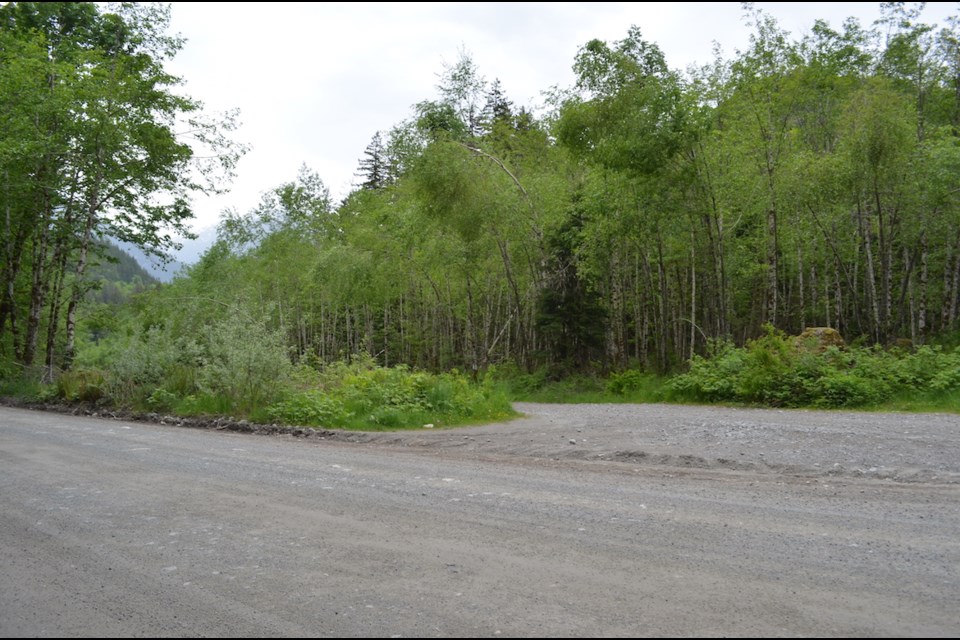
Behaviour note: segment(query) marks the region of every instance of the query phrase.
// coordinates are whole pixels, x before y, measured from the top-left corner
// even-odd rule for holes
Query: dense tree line
[[[684,73],[670,68],[663,52],[634,26],[617,42],[588,41],[574,59],[576,86],[552,90],[547,111],[514,106],[499,81],[487,82],[467,54],[444,71],[436,97],[416,104],[409,119],[374,135],[359,163],[357,189],[335,204],[320,177],[305,167],[295,179],[272,190],[250,212],[225,212],[216,243],[184,277],[139,301],[140,324],[188,337],[228,318],[247,317],[281,336],[296,361],[329,362],[368,352],[382,365],[404,364],[434,370],[483,371],[494,363],[564,373],[637,367],[667,372],[720,341],[742,344],[765,333],[767,325],[791,334],[812,326],[836,327],[848,341],[883,344],[905,339],[916,345],[959,329],[960,265],[960,23],[926,24],[919,6],[884,2],[880,21],[867,27],[850,18],[838,27],[818,20],[810,32],[793,39],[766,13],[745,4],[752,31],[748,48]],[[3,183],[32,214],[10,232],[27,233],[25,255],[9,260],[1,328],[8,344],[26,345],[29,265],[56,264],[59,237],[75,258],[84,229],[107,219],[85,210],[98,166],[73,165],[71,152],[82,140],[62,128],[39,83],[38,106],[52,110],[45,146],[65,137],[64,149],[4,150],[0,160],[8,174],[36,176],[63,153],[55,204],[39,180]],[[80,275],[39,280],[53,288],[80,285]]]
[[[89,269],[104,257],[105,242],[116,239],[161,255],[174,245],[173,237],[189,234],[185,225],[191,216],[188,196],[192,191],[216,189],[242,150],[225,137],[234,124],[229,116],[216,120],[203,117],[200,104],[174,91],[180,80],[166,72],[163,65],[182,47],[181,39],[166,34],[170,8],[155,4],[49,3],[17,2],[0,5],[0,197],[3,233],[0,285],[0,350],[6,362],[15,361],[29,371],[41,360],[47,375],[71,364],[75,354],[79,311],[88,291],[100,281]],[[197,162],[195,147],[211,152],[207,165]]]

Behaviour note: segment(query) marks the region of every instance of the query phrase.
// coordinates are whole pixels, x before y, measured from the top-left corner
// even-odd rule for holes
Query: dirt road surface
[[[266,436],[0,408],[0,637],[235,636],[457,637],[606,636],[957,637],[960,633],[960,416],[719,409],[654,405],[519,405],[527,417],[503,424],[382,434],[336,434],[320,437]]]

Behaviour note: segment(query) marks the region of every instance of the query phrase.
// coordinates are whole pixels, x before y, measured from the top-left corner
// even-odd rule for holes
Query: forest
[[[307,166],[243,212],[224,211],[214,246],[170,284],[152,286],[104,312],[89,265],[104,260],[101,242],[116,239],[162,255],[188,230],[190,193],[224,189],[245,146],[234,141],[236,114],[206,115],[201,104],[179,94],[164,65],[185,43],[166,34],[170,9],[158,4],[14,3],[0,6],[0,179],[4,232],[0,301],[0,372],[6,380],[47,394],[188,412],[217,411],[320,424],[362,414],[380,424],[404,422],[396,411],[415,410],[422,424],[441,407],[468,420],[507,414],[509,399],[556,381],[593,379],[608,393],[627,395],[657,381],[659,398],[755,402],[780,406],[854,406],[876,404],[903,390],[946,395],[955,411],[960,387],[960,17],[936,25],[924,22],[923,3],[882,3],[875,24],[815,22],[811,30],[794,38],[760,8],[743,5],[752,36],[746,49],[685,71],[671,68],[661,49],[631,25],[619,41],[586,41],[572,61],[575,85],[545,89],[546,108],[514,104],[499,81],[486,79],[467,53],[441,71],[438,87],[390,130],[376,131],[359,155],[356,189],[335,203],[321,177]],[[832,328],[841,339],[825,347],[798,347],[794,337],[811,327]],[[497,404],[472,413],[471,402]]]

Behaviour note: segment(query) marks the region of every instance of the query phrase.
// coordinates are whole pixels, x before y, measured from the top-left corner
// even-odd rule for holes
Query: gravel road
[[[957,637],[960,628],[960,416],[748,410],[658,405],[518,405],[527,417],[502,424],[381,434],[326,432],[319,437],[266,436],[0,408],[0,637],[243,636],[449,637],[619,636]]]

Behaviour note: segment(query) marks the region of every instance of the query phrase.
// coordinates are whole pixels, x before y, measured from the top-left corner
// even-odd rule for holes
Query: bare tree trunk
[[[704,226],[707,230],[714,267],[714,298],[713,302],[714,314],[714,337],[727,336],[730,331],[728,291],[723,249],[725,232],[722,213],[717,201],[709,164],[704,161],[697,164],[698,171],[704,184],[705,194],[709,201],[709,212],[703,215],[706,219]],[[701,143],[696,157],[703,157],[705,152]]]
[[[93,230],[96,220],[97,212],[102,205],[100,201],[102,176],[98,174],[93,177],[93,183],[86,199],[86,217],[80,243],[76,266],[74,272],[75,278],[66,317],[66,339],[63,366],[64,370],[70,370],[75,354],[75,339],[77,310],[82,299],[86,292],[83,287],[83,281],[86,271]],[[102,167],[102,162],[97,164]],[[98,150],[98,155],[102,152]]]
[[[776,327],[778,308],[778,256],[777,227],[777,209],[772,205],[767,213],[767,233],[768,237],[767,250],[767,306],[766,311],[767,321]]]
[[[482,369],[486,369],[489,363],[492,350],[492,346],[491,342],[492,336],[491,334],[496,323],[496,317],[497,309],[494,305],[494,296],[490,295],[486,295],[485,300],[481,331],[482,333],[481,360],[480,365]],[[487,291],[491,290],[488,277]]]
[[[921,252],[920,285],[920,292],[918,316],[917,322],[918,334],[918,338],[914,338],[914,344],[923,344],[927,331],[928,284],[928,271],[929,267],[928,244],[925,230],[920,236]]]
[[[516,315],[518,326],[517,332],[518,336],[519,359],[524,369],[529,369],[529,362],[526,344],[526,330],[524,324],[523,313],[523,309],[518,285],[513,276],[513,272],[511,262],[505,241],[495,232],[496,240],[504,267],[505,275],[511,290],[514,302],[514,310]]]
[[[693,230],[691,229],[691,288],[690,321],[691,325],[690,332],[689,358],[692,359],[695,353],[696,325],[696,278],[695,239]]]
[[[26,242],[27,233],[31,225],[21,223],[15,231],[13,227],[12,212],[12,197],[9,192],[9,171],[5,171],[5,179],[4,183],[6,195],[4,210],[4,236],[5,240],[4,251],[3,291],[0,295],[0,336],[3,335],[8,319],[12,338],[11,342],[15,350],[18,343],[18,329],[16,299],[16,282],[21,266],[22,250]]]
[[[54,230],[55,221],[50,191],[44,186],[43,193],[42,214],[38,221],[40,228],[39,240],[34,245],[34,265],[24,350],[22,361],[27,366],[32,365],[37,349],[40,320],[49,289],[49,277],[47,273],[47,257]],[[73,206],[78,170],[74,176],[74,186],[63,212],[62,227],[67,230],[53,236],[56,244],[52,266],[63,271],[66,269],[66,260],[70,250],[69,230],[73,224]],[[65,274],[61,272],[54,275],[62,281]],[[59,305],[59,293],[55,302]]]
[[[668,329],[666,309],[669,290],[663,256],[663,246],[662,237],[658,234],[658,270],[660,289],[659,309],[661,334],[658,341],[659,355],[659,367],[662,372],[666,371],[668,359],[667,358],[667,345]]]
[[[398,325],[399,329],[399,340],[401,352],[400,359],[404,362],[409,362],[411,358],[409,349],[406,328],[407,318],[406,309],[407,305],[405,304],[406,296],[401,292],[399,299],[399,321]]]
[[[799,307],[800,331],[802,332],[806,327],[806,313],[805,304],[804,281],[804,266],[801,245],[798,241],[797,248],[797,273],[798,275]]]
[[[888,341],[892,314],[892,295],[891,291],[892,283],[893,244],[890,232],[886,229],[888,225],[884,215],[884,210],[881,203],[880,190],[875,175],[874,180],[874,202],[876,209],[881,273],[880,277],[882,290],[880,294],[881,307],[880,312],[880,322],[878,340],[882,342]],[[890,220],[890,227],[894,221]]]
[[[49,215],[45,215],[42,224],[41,232],[38,241],[34,246],[33,267],[30,297],[30,301],[23,347],[20,359],[23,364],[28,367],[32,365],[36,354],[41,315],[43,310],[49,285],[46,272],[49,238],[51,233]]]
[[[881,325],[880,308],[876,283],[872,243],[872,232],[869,228],[869,222],[865,221],[862,209],[858,204],[857,211],[861,237],[866,255],[866,283],[872,311],[872,335],[874,340],[878,342],[881,340]]]
[[[835,327],[831,321],[830,292],[829,276],[826,267],[824,271],[823,291],[824,295],[824,326],[829,327]],[[811,265],[811,290],[816,292],[818,287],[818,281],[816,269],[816,265]]]
[[[956,325],[958,305],[958,300],[960,300],[960,239],[958,239],[957,249],[954,261],[953,286],[950,304],[949,320],[948,329],[953,330]]]
[[[349,305],[346,305],[344,311],[345,334],[346,348],[346,357],[348,361],[352,360],[354,353],[352,335],[353,335],[350,309]]]
[[[385,303],[383,307],[383,360],[385,368],[390,366],[389,351],[389,304]]]
[[[642,310],[641,291],[639,260],[639,252],[633,251],[634,263],[634,268],[632,288],[633,294],[632,298],[634,333],[633,339],[634,345],[633,356],[635,362],[641,362],[641,336],[643,332],[641,321]]]
[[[621,257],[619,248],[615,250],[610,262],[609,296],[610,316],[608,322],[608,331],[609,335],[607,352],[609,360],[616,366],[625,362],[624,354],[623,297]]]
[[[50,297],[50,306],[48,318],[45,366],[46,370],[44,376],[45,381],[51,381],[55,378],[56,358],[56,341],[63,298],[63,284],[67,268],[67,250],[64,246],[65,241],[61,241],[55,256],[55,270],[54,280]]]
[[[812,261],[810,268],[809,283],[811,310],[811,319],[815,325],[824,326],[830,326],[829,321],[829,317],[827,317],[825,324],[819,323],[817,317],[816,318],[817,310],[818,284],[816,263]]]
[[[842,335],[847,327],[843,313],[842,296],[841,271],[839,262],[839,258],[835,258],[834,263],[834,297],[835,319],[835,327]]]
[[[374,314],[369,304],[364,303],[363,307],[364,315],[365,342],[364,349],[369,351],[370,355],[374,355],[375,343],[375,335],[374,337],[375,327]]]
[[[951,297],[953,290],[953,283],[952,279],[953,271],[952,266],[953,248],[948,245],[944,259],[943,274],[943,291],[942,302],[940,312],[940,331],[946,330],[949,325],[950,308]]]
[[[642,255],[643,259],[642,264],[649,299],[645,305],[645,318],[649,313],[649,307],[657,301],[657,288],[654,283],[649,254],[645,248]],[[659,307],[654,309],[653,318],[650,324],[652,324],[652,339],[658,350],[660,343]],[[644,346],[645,357],[649,359],[650,355],[648,351],[647,343],[645,341]],[[649,367],[649,360],[646,365]]]

